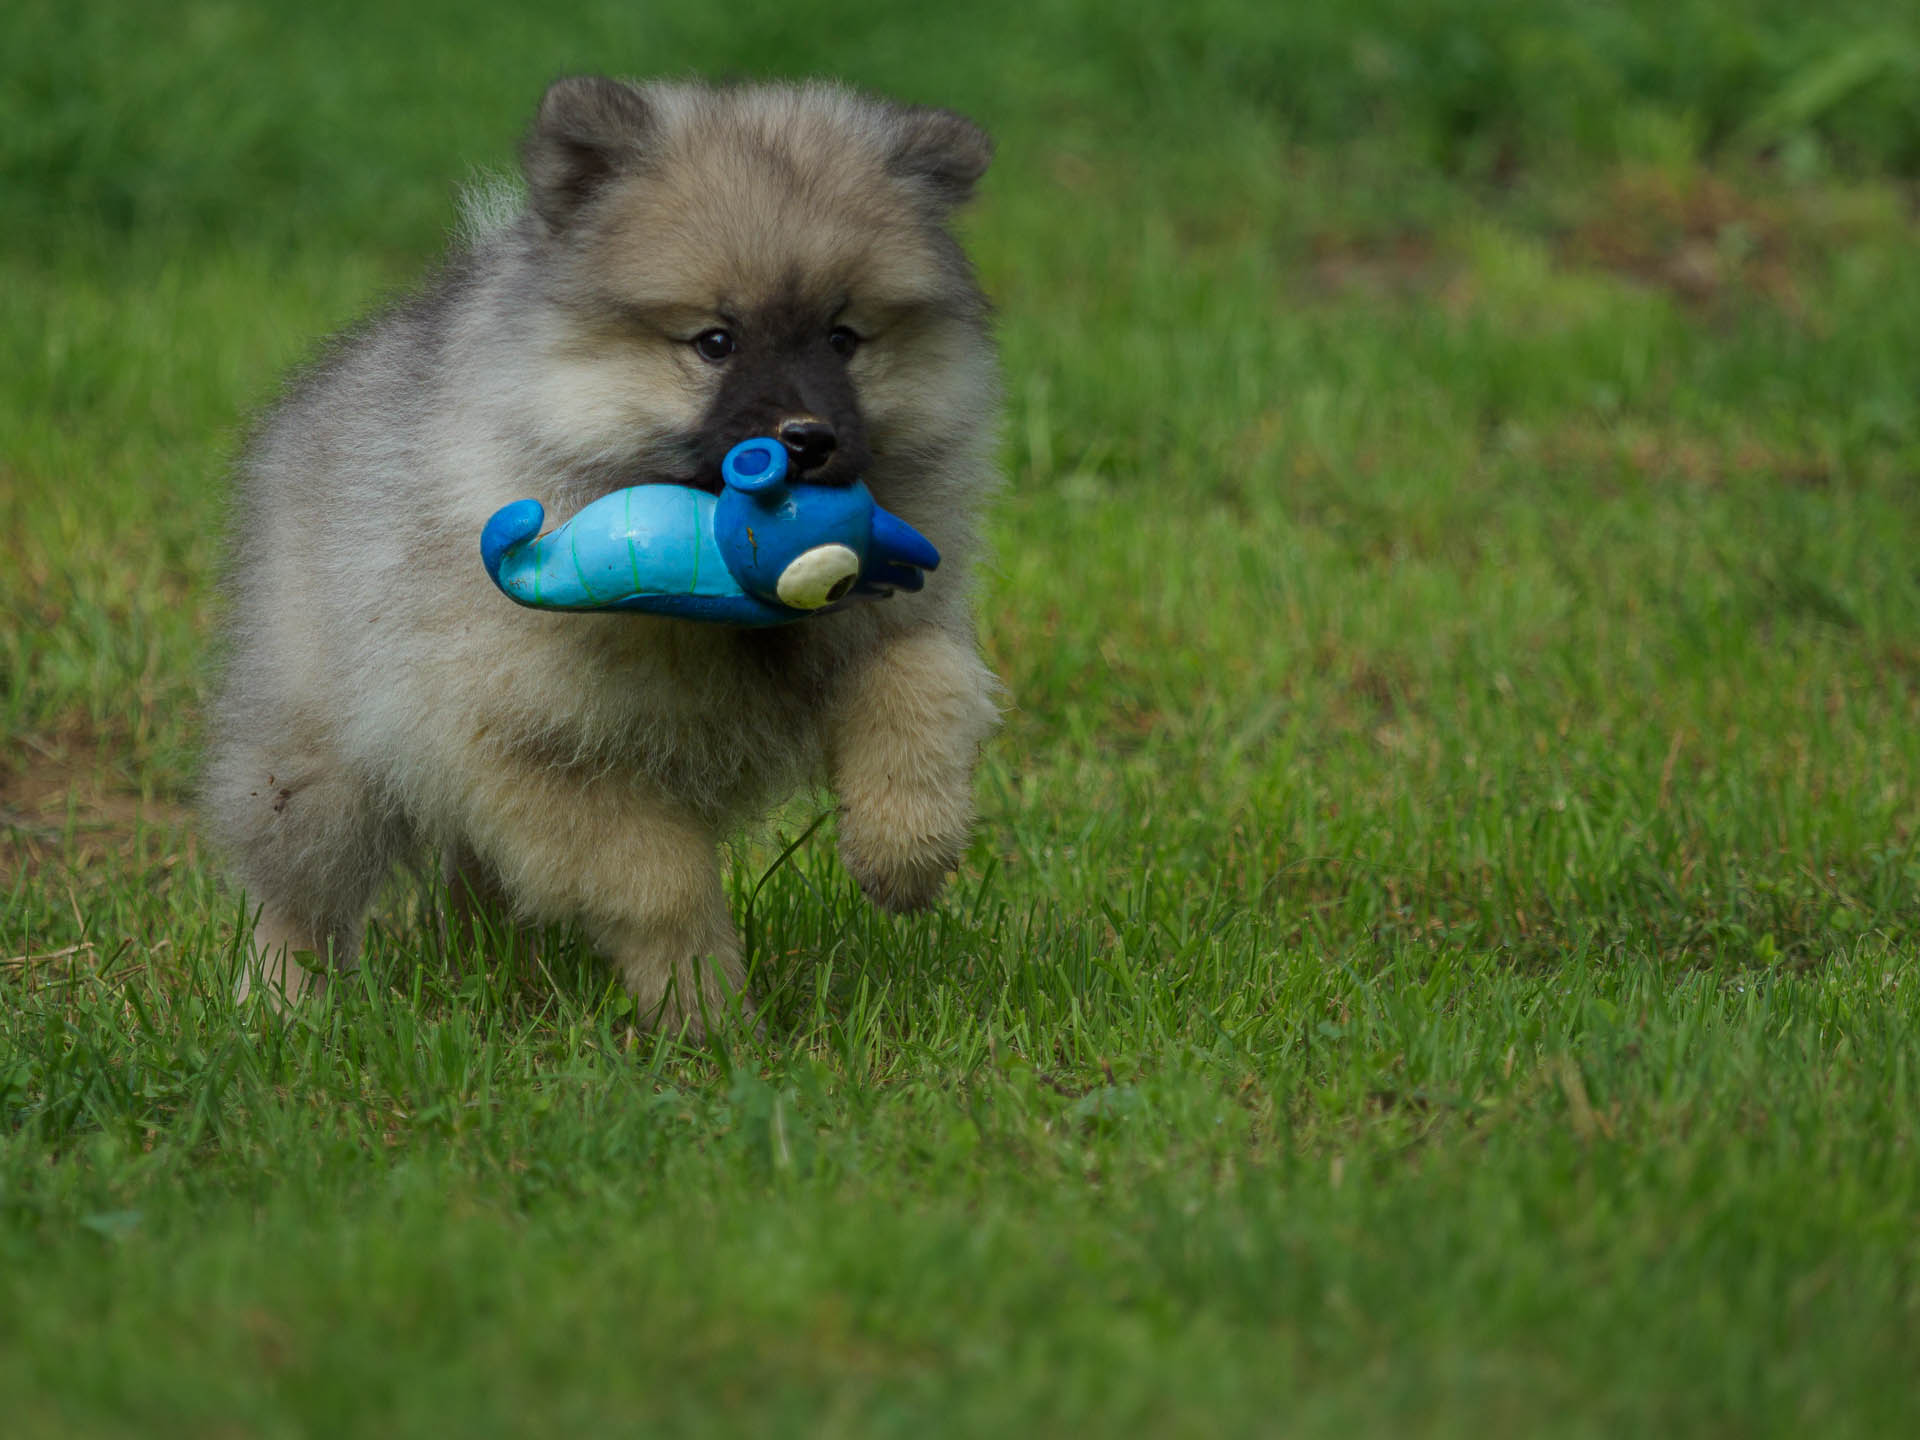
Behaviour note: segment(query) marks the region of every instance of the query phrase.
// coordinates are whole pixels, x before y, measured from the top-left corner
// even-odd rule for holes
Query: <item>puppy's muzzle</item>
[[[836,448],[837,439],[831,424],[812,416],[797,416],[781,420],[774,433],[789,454],[792,472],[800,474],[825,466]]]

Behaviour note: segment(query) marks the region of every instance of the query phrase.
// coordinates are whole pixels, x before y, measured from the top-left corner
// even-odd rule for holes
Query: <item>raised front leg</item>
[[[744,967],[722,884],[716,836],[709,827],[643,788],[603,774],[583,782],[561,770],[493,764],[475,805],[469,843],[522,917],[542,920],[579,919],[598,951],[616,966],[644,1022],[697,1036],[743,999]]]
[[[996,682],[975,651],[970,637],[928,624],[890,637],[849,676],[830,723],[829,742],[834,783],[841,801],[840,840],[842,858],[870,900],[891,911],[910,910],[930,905],[961,858],[973,821],[972,779],[981,743],[997,723]]]

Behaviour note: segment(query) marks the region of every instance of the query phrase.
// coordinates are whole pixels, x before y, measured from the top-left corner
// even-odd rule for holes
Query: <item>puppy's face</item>
[[[550,90],[526,153],[534,206],[546,229],[551,360],[565,376],[551,398],[567,410],[571,439],[608,471],[607,488],[656,479],[720,489],[719,461],[737,441],[760,434],[780,437],[796,471],[826,482],[908,473],[950,446],[975,447],[992,395],[985,303],[944,223],[987,164],[988,141],[971,123],[943,112],[900,109],[821,87],[715,91],[571,79]]]

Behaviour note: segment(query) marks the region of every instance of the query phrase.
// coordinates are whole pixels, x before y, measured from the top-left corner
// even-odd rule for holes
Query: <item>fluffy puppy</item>
[[[367,906],[397,859],[436,848],[457,891],[503,899],[522,921],[579,921],[642,1007],[668,1026],[693,1023],[744,979],[715,849],[723,834],[815,775],[837,790],[841,856],[872,901],[897,911],[929,904],[965,846],[976,753],[996,720],[995,682],[978,657],[969,604],[979,510],[992,485],[997,378],[986,303],[947,222],[987,167],[991,142],[967,119],[817,84],[714,88],[578,77],[549,88],[523,150],[526,206],[457,250],[426,288],[335,343],[265,419],[241,464],[222,671],[203,795],[204,820],[258,912],[251,978],[293,998],[354,960]],[[630,614],[556,614],[518,608],[494,590],[477,558],[478,532],[496,507],[532,495],[556,524],[604,493],[652,481],[719,488],[719,461],[736,441],[778,434],[808,479],[864,478],[878,501],[928,535],[944,557],[924,591],[765,631]]]

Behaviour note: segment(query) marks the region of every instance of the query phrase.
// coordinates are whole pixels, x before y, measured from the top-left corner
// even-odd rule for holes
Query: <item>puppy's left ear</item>
[[[941,207],[947,210],[965,203],[988,168],[994,152],[994,141],[980,126],[956,112],[930,107],[903,107],[895,112],[893,144],[888,161],[889,172],[915,183]]]
[[[657,120],[645,96],[633,86],[599,76],[572,76],[555,81],[543,96],[534,125],[522,147],[523,166],[534,210],[556,230],[563,229],[589,200],[618,174],[639,168],[654,137]]]

